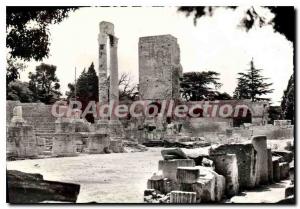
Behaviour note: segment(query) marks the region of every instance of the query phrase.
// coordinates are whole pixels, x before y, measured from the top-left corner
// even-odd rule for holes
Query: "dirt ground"
[[[15,161],[7,162],[7,169],[16,170],[32,173],[39,173],[43,175],[46,180],[60,181],[81,184],[81,189],[77,201],[79,203],[93,202],[104,203],[143,203],[143,193],[146,188],[147,180],[152,174],[158,170],[158,160],[162,159],[160,152],[162,148],[150,148],[147,152],[124,153],[101,154],[89,155],[82,155],[75,157],[55,158]],[[276,202],[284,197],[284,189],[290,181],[282,181],[282,182],[248,191],[245,191],[229,200],[224,202],[247,203],[262,203],[260,202],[271,203]]]
[[[15,161],[7,162],[7,169],[33,173],[39,173],[43,175],[45,180],[52,180],[73,183],[77,183],[81,185],[80,192],[77,201],[79,203],[89,202],[108,203],[143,203],[143,193],[146,188],[147,180],[158,168],[158,160],[162,159],[160,152],[161,148],[151,148],[146,152],[124,153],[120,153],[85,155],[75,157],[55,158]]]

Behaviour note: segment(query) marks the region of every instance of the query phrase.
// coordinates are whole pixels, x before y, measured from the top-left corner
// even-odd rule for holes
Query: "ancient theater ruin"
[[[125,147],[132,146],[138,147],[143,151],[147,151],[147,147],[159,147],[161,151],[161,159],[157,164],[157,170],[150,171],[154,174],[145,181],[144,199],[139,200],[149,203],[196,203],[219,202],[231,199],[235,203],[234,197],[243,191],[278,182],[285,179],[290,179],[293,183],[294,153],[293,149],[294,137],[294,127],[289,120],[277,120],[270,124],[268,115],[269,103],[264,101],[254,102],[247,100],[232,100],[189,102],[181,100],[180,85],[183,70],[180,59],[180,47],[176,37],[169,35],[164,35],[140,37],[137,45],[138,49],[139,77],[139,96],[137,101],[127,102],[119,101],[118,76],[118,39],[122,40],[122,35],[116,36],[113,24],[108,22],[100,22],[98,40],[98,56],[99,106],[109,105],[109,115],[100,115],[96,118],[94,123],[90,123],[81,115],[82,111],[76,109],[72,110],[70,117],[63,114],[69,110],[68,102],[63,102],[55,108],[58,113],[62,113],[59,117],[55,117],[52,113],[53,106],[40,103],[22,103],[18,101],[6,101],[7,139],[7,160],[60,157],[70,157],[85,156],[89,154],[110,154],[127,152]],[[151,108],[158,110],[155,114],[135,116],[129,115],[120,119],[111,109],[120,104],[127,105],[129,110],[132,103],[143,101],[139,107],[142,112],[146,109],[152,113]],[[198,113],[196,118],[187,113],[185,117],[167,113],[179,106],[185,106],[189,109],[198,106],[192,110]],[[245,115],[241,116],[244,109],[240,107],[246,107]],[[107,86],[108,74],[111,77]],[[229,113],[229,106],[233,111]]]

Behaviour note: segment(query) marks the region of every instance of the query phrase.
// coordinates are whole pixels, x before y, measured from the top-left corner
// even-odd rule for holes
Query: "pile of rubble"
[[[274,151],[267,147],[267,136],[253,136],[251,139],[243,143],[215,145],[202,148],[190,149],[179,148],[162,150],[162,154],[163,160],[159,160],[158,171],[147,181],[147,188],[144,193],[144,202],[151,203],[198,203],[219,202],[230,198],[238,194],[244,190],[275,183],[288,178],[292,179],[290,188],[287,188],[289,198],[293,198],[293,164],[294,154],[290,151]]]

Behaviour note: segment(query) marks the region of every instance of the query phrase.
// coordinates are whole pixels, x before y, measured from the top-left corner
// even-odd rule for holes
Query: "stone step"
[[[170,195],[170,203],[196,203],[196,193],[194,192],[190,192],[176,191],[172,191]]]

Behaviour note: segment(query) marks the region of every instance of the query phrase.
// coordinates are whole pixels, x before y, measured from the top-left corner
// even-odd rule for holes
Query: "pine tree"
[[[51,104],[60,99],[61,94],[59,90],[60,88],[59,80],[57,76],[56,75],[56,66],[43,63],[36,67],[36,72],[34,73],[29,72],[29,90],[33,92],[36,101],[40,101],[46,104]]]
[[[281,104],[282,114],[282,118],[284,119],[288,119],[292,121],[292,124],[294,124],[295,118],[295,87],[294,74],[292,74],[290,78],[288,83],[287,88],[284,92],[284,93]]]
[[[267,83],[265,82],[268,78],[263,77],[261,74],[262,69],[256,69],[254,66],[253,58],[250,64],[250,69],[248,69],[246,73],[238,73],[240,77],[238,79],[238,84],[234,92],[234,98],[237,99],[251,99],[251,101],[267,100],[271,100],[268,98],[264,98],[260,96],[265,95],[273,92],[273,89],[269,89],[272,84],[273,83]]]

